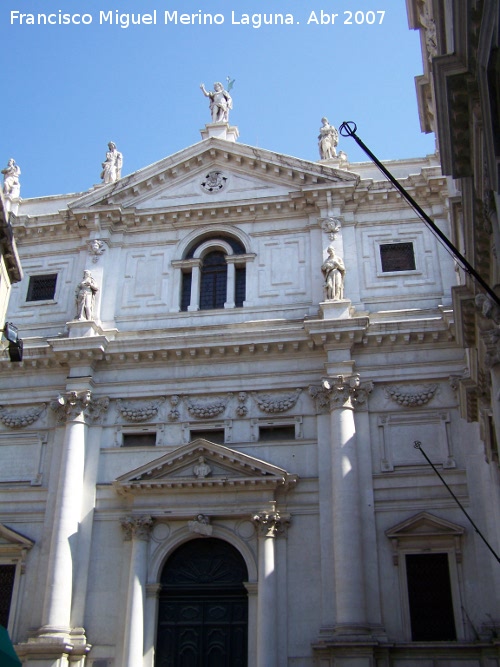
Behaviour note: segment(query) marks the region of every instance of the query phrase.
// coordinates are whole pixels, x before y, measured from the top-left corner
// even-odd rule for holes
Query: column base
[[[356,637],[352,636],[349,640],[346,637],[320,641],[313,645],[314,659],[314,663],[315,667],[375,667],[376,663],[375,658],[375,651],[378,646],[378,642],[372,638],[365,636]]]
[[[44,626],[37,631],[35,636],[29,638],[27,642],[15,646],[16,653],[23,662],[23,667],[67,667],[71,662],[71,667],[84,667],[87,654],[91,650],[91,645],[87,643],[84,628],[60,628],[53,626]]]

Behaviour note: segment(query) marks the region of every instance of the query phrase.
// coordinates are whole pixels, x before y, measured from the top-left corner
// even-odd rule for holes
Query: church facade
[[[495,490],[477,425],[460,418],[458,388],[467,361],[456,339],[450,288],[457,283],[453,260],[371,164],[351,164],[333,149],[316,163],[238,143],[237,129],[220,120],[205,127],[200,142],[120,179],[121,156],[110,142],[102,184],[80,194],[14,201],[12,218],[25,278],[13,287],[8,315],[24,340],[23,362],[13,365],[5,355],[0,366],[0,573],[5,602],[1,611],[24,665],[31,667],[161,667],[167,666],[318,667],[500,666],[500,572],[493,552],[484,544],[425,456],[487,537],[497,533],[490,500]],[[386,165],[446,233],[449,229],[449,193],[435,156]]]

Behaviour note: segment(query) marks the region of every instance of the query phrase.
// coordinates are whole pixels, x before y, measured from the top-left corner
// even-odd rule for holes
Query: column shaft
[[[73,578],[77,548],[78,527],[80,519],[83,488],[83,475],[85,459],[85,440],[87,427],[81,417],[67,423],[66,427],[59,480],[59,493],[56,506],[48,569],[48,581],[43,616],[43,625],[61,631],[68,631],[71,625],[71,608],[73,585]]]
[[[333,538],[336,610],[336,626],[340,632],[360,632],[366,625],[366,613],[361,512],[360,503],[361,493],[356,452],[356,438],[353,408],[340,407],[331,411],[332,460],[333,482],[332,494],[333,512]]]
[[[262,535],[259,538],[258,550],[259,569],[258,590],[257,621],[257,667],[275,667],[276,663],[276,594],[275,551],[274,536]]]

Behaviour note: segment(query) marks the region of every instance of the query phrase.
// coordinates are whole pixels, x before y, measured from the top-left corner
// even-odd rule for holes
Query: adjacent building
[[[13,223],[26,277],[13,287],[9,314],[24,338],[24,359],[14,367],[5,357],[0,365],[0,570],[5,619],[24,665],[31,667],[151,667],[201,665],[236,667],[407,667],[414,664],[500,667],[500,567],[423,455],[423,450],[498,553],[498,508],[491,509],[496,490],[478,423],[461,418],[460,398],[467,358],[457,336],[451,289],[458,283],[453,259],[371,164],[351,164],[330,147],[329,157],[313,162],[242,144],[236,128],[221,121],[205,126],[201,141],[121,179],[115,171],[122,157],[110,142],[106,182],[83,193],[21,200]],[[451,234],[453,202],[436,156],[388,163],[392,172],[446,232]]]

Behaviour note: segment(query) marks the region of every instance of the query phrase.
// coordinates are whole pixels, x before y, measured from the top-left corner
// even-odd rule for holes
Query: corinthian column
[[[125,534],[125,540],[132,541],[128,588],[122,667],[142,667],[144,659],[144,639],[147,563],[148,542],[153,524],[153,519],[148,516],[130,516],[122,519],[121,524]]]
[[[323,390],[329,403],[332,464],[332,489],[333,543],[335,598],[335,635],[354,635],[365,634],[369,632],[366,609],[361,508],[361,490],[359,480],[359,470],[354,412],[355,408],[366,403],[368,393],[372,390],[372,383],[360,384],[359,377],[355,375],[348,378],[341,376],[323,381]]]
[[[257,667],[276,667],[277,661],[277,639],[276,635],[277,617],[277,590],[275,560],[275,540],[277,536],[283,533],[288,520],[282,518],[273,503],[272,511],[268,512],[261,512],[252,517],[258,532],[258,589],[257,612]]]
[[[75,557],[79,551],[79,529],[83,492],[83,475],[85,463],[85,448],[88,423],[98,418],[108,405],[108,399],[93,400],[90,390],[68,392],[60,397],[50,405],[56,412],[58,423],[64,426],[64,438],[61,456],[61,464],[51,540],[47,583],[42,620],[43,625],[38,634],[64,638],[71,630],[71,612],[74,587]],[[83,642],[83,628],[78,628],[73,634],[80,635]]]

